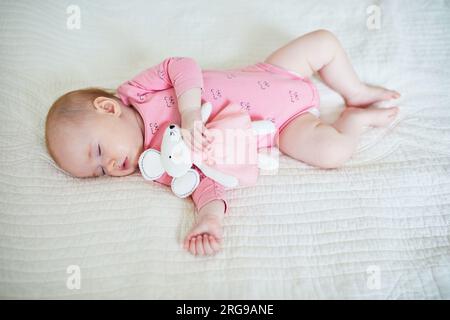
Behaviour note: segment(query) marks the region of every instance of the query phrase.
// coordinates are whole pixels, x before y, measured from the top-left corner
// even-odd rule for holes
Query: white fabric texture
[[[0,50],[0,124],[0,298],[24,298],[267,299],[450,299],[450,105],[448,67],[450,63],[449,1],[298,1],[294,0],[222,1],[193,0],[189,1],[1,1]],[[115,88],[124,81],[169,56],[187,56],[195,58],[203,69],[235,68],[263,61],[272,52],[300,35],[321,28],[332,30],[341,41],[362,80],[395,89],[402,93],[400,117],[389,128],[372,129],[364,135],[353,158],[341,169],[321,170],[281,155],[279,173],[260,176],[256,187],[228,190],[229,214],[226,218],[223,250],[216,257],[195,258],[182,249],[182,241],[194,221],[192,200],[174,197],[169,187],[146,181],[138,173],[122,178],[73,179],[57,168],[46,152],[44,140],[44,122],[48,108],[58,96],[70,90],[92,86]],[[328,122],[335,119],[343,107],[342,99],[315,78],[321,97],[321,117]],[[67,288],[70,266],[79,266],[81,273],[81,288]],[[368,28],[367,21],[374,12],[370,5],[377,5],[381,10],[380,29]],[[79,7],[81,29],[69,29],[74,25],[72,3]]]

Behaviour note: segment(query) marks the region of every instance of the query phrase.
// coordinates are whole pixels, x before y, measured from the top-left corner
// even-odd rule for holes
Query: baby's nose
[[[109,161],[107,167],[109,172],[113,172],[115,170],[119,170],[120,168],[120,163],[117,161],[113,159],[112,159],[110,160]]]

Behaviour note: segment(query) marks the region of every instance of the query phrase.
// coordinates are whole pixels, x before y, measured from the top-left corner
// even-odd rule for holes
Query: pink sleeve
[[[227,212],[228,206],[225,195],[226,191],[222,185],[207,177],[197,168],[194,169],[199,173],[201,181],[198,186],[191,196],[197,210],[198,211],[205,205],[209,202],[213,200],[219,199],[224,201],[225,208],[224,213],[225,215]],[[167,186],[171,185],[172,178],[165,172],[160,178],[154,181],[162,184]]]
[[[205,205],[211,201],[219,199],[224,201],[225,208],[224,213],[227,213],[228,206],[227,202],[225,198],[225,190],[222,185],[207,177],[204,177],[200,182],[200,183],[196,190],[193,192],[192,197],[194,203],[198,211]],[[203,176],[203,174],[200,175]]]
[[[194,59],[186,57],[171,57],[166,59],[159,64],[145,70],[136,76],[131,80],[126,82],[119,86],[117,92],[124,103],[128,105],[135,103],[142,103],[148,100],[150,94],[159,91],[168,89],[173,87],[175,91],[177,98],[186,91],[192,88],[198,87],[203,88],[203,78],[201,69]]]

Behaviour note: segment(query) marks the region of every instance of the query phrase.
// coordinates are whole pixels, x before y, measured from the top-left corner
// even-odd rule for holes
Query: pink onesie
[[[310,80],[295,73],[267,63],[258,63],[242,68],[223,70],[201,70],[196,61],[187,57],[170,57],[158,64],[142,72],[131,80],[124,83],[117,90],[119,96],[124,104],[133,106],[140,114],[144,122],[145,127],[144,150],[151,148],[160,150],[163,133],[169,123],[181,124],[180,116],[176,99],[187,90],[197,87],[202,89],[202,103],[206,101],[211,102],[213,108],[210,118],[214,117],[220,110],[232,102],[238,103],[243,109],[248,111],[252,120],[269,120],[273,122],[279,131],[274,134],[258,137],[258,148],[275,146],[279,134],[288,123],[303,113],[310,112],[318,116],[319,96],[317,90]],[[198,170],[201,180],[199,185],[191,196],[198,211],[211,200],[220,199],[225,202],[225,213],[228,207],[225,195],[225,189],[222,185],[207,177]],[[172,178],[166,173],[156,181],[166,185],[170,185]]]

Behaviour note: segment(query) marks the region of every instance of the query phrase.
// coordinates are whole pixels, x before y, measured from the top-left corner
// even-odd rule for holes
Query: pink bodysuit
[[[222,109],[232,102],[238,103],[242,109],[247,110],[252,120],[271,120],[279,130],[274,134],[258,137],[258,148],[275,146],[279,134],[288,123],[301,114],[309,111],[319,117],[319,96],[317,90],[310,80],[295,73],[267,63],[258,63],[242,68],[223,70],[201,70],[196,61],[187,57],[170,57],[158,64],[142,72],[131,80],[124,83],[117,90],[119,96],[125,105],[131,105],[138,111],[142,118],[145,126],[144,150],[151,148],[160,150],[163,133],[168,124],[173,123],[181,125],[181,120],[176,99],[187,90],[198,87],[202,89],[202,102],[209,101],[212,105],[211,119]],[[228,207],[225,195],[225,187],[205,176],[198,170],[201,180],[199,185],[191,196],[198,211],[211,200],[220,199],[225,202],[225,213]],[[166,173],[156,181],[165,185],[170,185],[172,178]]]

